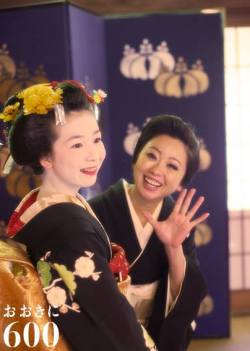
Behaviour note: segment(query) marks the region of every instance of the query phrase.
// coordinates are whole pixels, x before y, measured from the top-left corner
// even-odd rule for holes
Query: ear
[[[41,158],[40,161],[41,166],[46,170],[47,169],[51,169],[52,167],[52,160],[50,156],[45,156]]]

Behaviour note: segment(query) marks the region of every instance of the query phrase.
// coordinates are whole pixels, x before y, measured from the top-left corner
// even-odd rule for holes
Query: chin
[[[92,180],[87,181],[89,182],[85,182],[85,184],[82,184],[82,187],[86,188],[94,186],[96,182],[96,177]]]
[[[145,191],[141,192],[142,199],[143,197],[145,200],[146,201],[152,201],[161,199],[161,195],[160,197],[159,194],[149,192],[144,190]]]

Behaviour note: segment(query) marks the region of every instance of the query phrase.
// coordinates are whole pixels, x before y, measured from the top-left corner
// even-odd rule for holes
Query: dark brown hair
[[[14,160],[17,164],[30,166],[36,174],[43,174],[43,168],[40,163],[41,158],[51,153],[53,143],[57,138],[55,126],[55,114],[53,109],[45,115],[31,114],[27,116],[22,113],[18,116],[9,131],[9,145],[11,154]],[[58,84],[57,87],[62,89],[63,92],[62,97],[63,102],[62,104],[66,114],[72,111],[89,110],[93,111],[93,105],[89,100],[81,85],[77,82],[73,81],[66,81]],[[15,96],[8,100],[5,106],[21,101]]]
[[[188,159],[186,172],[182,181],[182,185],[187,184],[198,170],[199,166],[199,142],[197,137],[192,126],[184,121],[179,117],[171,115],[161,115],[153,117],[143,128],[135,148],[133,156],[132,163],[135,164],[138,158],[140,153],[146,144],[152,139],[157,136],[162,135],[167,135],[177,139],[181,141],[186,147]]]

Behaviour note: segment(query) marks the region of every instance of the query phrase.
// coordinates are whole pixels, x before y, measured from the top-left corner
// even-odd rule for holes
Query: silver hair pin
[[[66,124],[65,113],[64,106],[61,104],[57,104],[54,106],[55,116],[56,125],[64,125]]]
[[[11,155],[9,155],[8,158],[5,163],[3,169],[2,173],[5,175],[11,174],[10,173],[11,171],[14,166],[15,162]]]
[[[92,104],[93,110],[93,112],[97,121],[99,121],[99,113],[100,115],[99,110],[99,106],[98,108],[97,104]]]

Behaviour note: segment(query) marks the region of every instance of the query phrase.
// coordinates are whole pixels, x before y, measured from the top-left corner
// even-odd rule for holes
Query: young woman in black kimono
[[[9,128],[9,142],[11,155],[17,164],[29,166],[42,177],[41,187],[30,192],[21,202],[11,217],[8,227],[8,235],[16,241],[25,245],[32,262],[37,267],[43,286],[43,291],[52,309],[52,316],[61,333],[65,338],[71,350],[82,351],[133,351],[143,351],[155,349],[151,339],[137,321],[133,310],[125,298],[120,292],[109,266],[109,262],[112,256],[110,241],[104,229],[83,197],[78,194],[79,187],[88,187],[94,184],[105,155],[105,150],[95,116],[96,104],[104,100],[105,94],[101,89],[89,95],[84,86],[74,81],[67,81],[62,83],[40,84],[25,89],[8,100],[0,117],[6,122]],[[47,350],[45,344],[43,350]]]
[[[134,182],[130,184],[124,180],[119,181],[105,192],[90,200],[91,205],[102,224],[109,233],[110,239],[123,247],[130,265],[130,275],[133,283],[127,293],[127,298],[135,310],[138,318],[148,329],[155,341],[159,350],[181,351],[186,350],[192,333],[191,324],[197,314],[200,303],[206,292],[206,287],[197,260],[194,239],[194,227],[208,217],[208,213],[201,214],[198,218],[194,218],[205,197],[199,197],[195,203],[190,205],[196,189],[187,190],[184,187],[198,170],[199,164],[199,148],[198,141],[191,126],[184,122],[180,117],[164,115],[152,118],[144,127],[135,148],[132,164]],[[180,192],[176,202],[172,200],[171,193]]]

